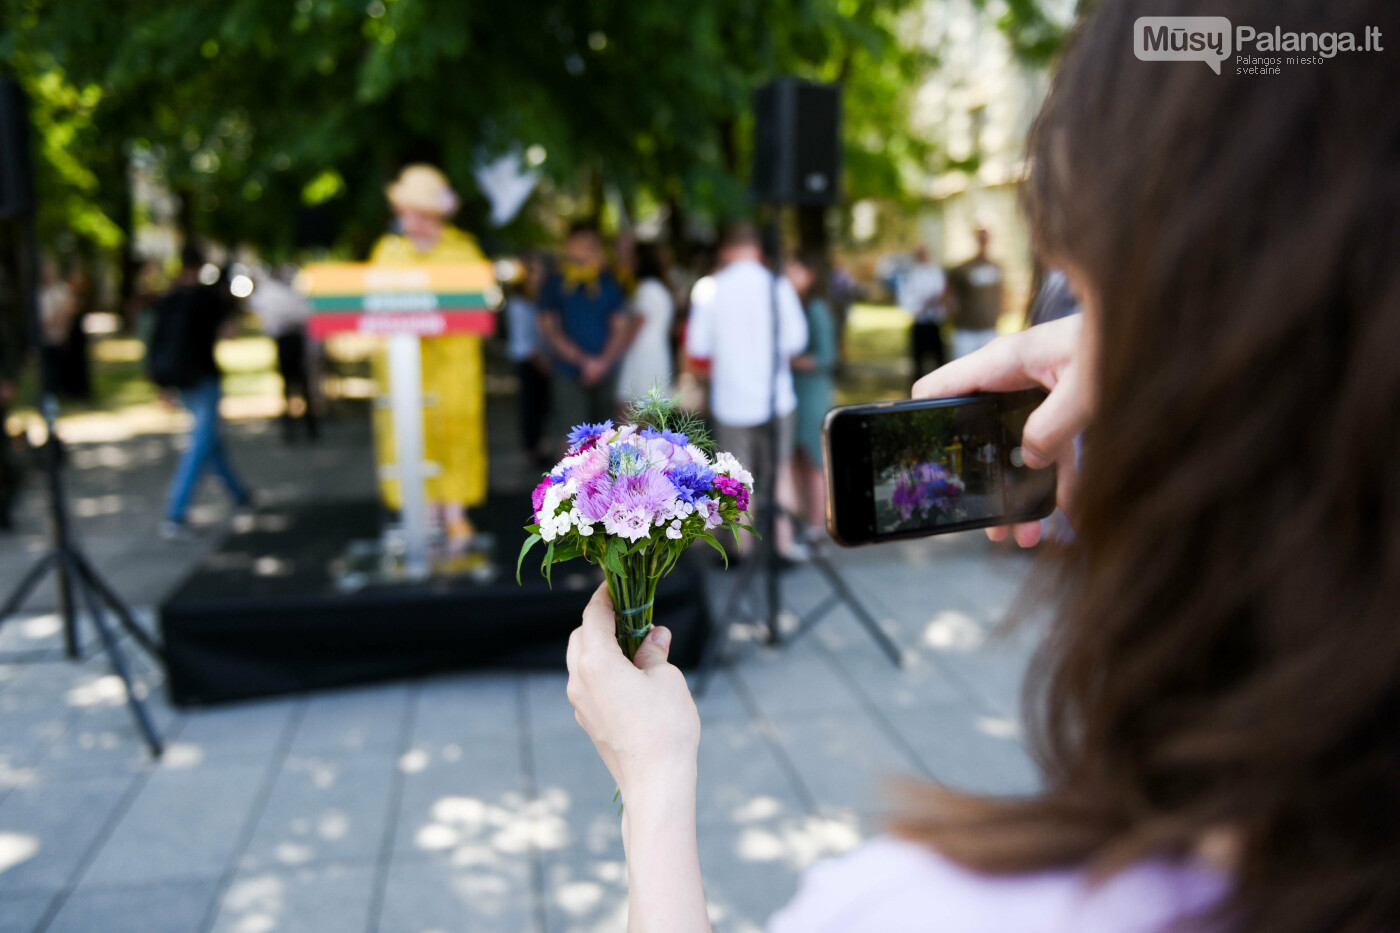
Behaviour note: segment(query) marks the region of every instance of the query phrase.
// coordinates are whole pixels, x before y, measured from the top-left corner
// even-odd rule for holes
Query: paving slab
[[[914,759],[885,733],[884,729],[865,713],[823,713],[818,715],[772,720],[772,728],[781,747],[820,813],[829,816],[879,813],[885,809],[886,799],[884,791],[886,778],[917,775],[922,763]]]
[[[212,879],[123,886],[81,886],[67,898],[45,933],[190,933],[200,930],[217,890],[217,882]]]
[[[534,810],[530,805],[519,737],[494,741],[482,740],[468,746],[449,744],[432,753],[415,748],[404,755],[397,764],[402,774],[402,794],[396,821],[395,853],[402,854],[484,851],[522,853],[530,850],[537,830]]]
[[[56,896],[53,892],[11,895],[0,899],[0,933],[34,933],[45,916]]]
[[[529,857],[475,849],[395,859],[388,871],[380,916],[374,929],[379,933],[497,933],[501,931],[541,933],[540,912],[533,887],[533,869]]]
[[[372,754],[344,757],[294,755],[289,756],[277,777],[240,865],[244,872],[289,868],[333,861],[372,861],[380,852],[389,818],[396,765],[394,759]]]
[[[53,891],[71,883],[74,875],[126,796],[135,777],[125,776],[62,782],[37,782],[16,789],[0,803],[0,900],[24,891]]]
[[[397,754],[404,744],[405,717],[409,706],[410,690],[407,684],[394,683],[320,693],[309,697],[290,748],[292,754],[355,754],[370,751]]]
[[[227,869],[248,823],[255,815],[252,810],[266,774],[266,766],[225,764],[187,769],[159,768],[152,773],[83,878],[96,886],[217,877]]]
[[[211,933],[319,933],[323,931],[358,931],[368,929],[375,868],[366,864],[327,864],[290,869],[246,872],[235,876],[221,900]]]
[[[893,711],[888,715],[897,730],[915,750],[928,770],[939,783],[965,791],[995,795],[1029,794],[1039,787],[1038,772],[1024,747],[1019,724],[1009,716],[985,714],[961,704],[947,704],[941,707]]]

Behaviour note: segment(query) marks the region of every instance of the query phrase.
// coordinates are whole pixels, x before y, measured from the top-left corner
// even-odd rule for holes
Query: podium
[[[402,497],[402,574],[410,580],[423,580],[431,573],[428,509],[424,483],[432,466],[424,461],[424,443],[421,340],[452,334],[493,335],[502,295],[490,262],[406,265],[323,263],[306,266],[298,278],[297,287],[310,298],[313,313],[308,323],[309,334],[317,339],[338,333],[359,333],[387,337],[390,399],[397,459],[391,478],[397,479]]]

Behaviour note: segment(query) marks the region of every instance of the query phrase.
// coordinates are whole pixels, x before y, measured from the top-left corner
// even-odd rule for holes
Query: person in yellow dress
[[[437,466],[426,481],[426,495],[434,519],[443,528],[450,543],[462,545],[475,533],[465,509],[484,503],[487,493],[487,457],[482,342],[477,335],[453,335],[422,339],[422,377],[425,460]],[[448,223],[459,202],[446,177],[432,165],[415,164],[406,166],[385,192],[399,222],[400,233],[385,234],[376,244],[369,259],[371,264],[396,265],[469,263],[485,260],[474,236]],[[376,462],[382,468],[397,463],[391,409],[381,405],[373,412]],[[388,394],[387,354],[381,349],[372,356],[372,371],[378,395]],[[381,491],[388,508],[399,509],[401,500],[397,479],[381,479]]]

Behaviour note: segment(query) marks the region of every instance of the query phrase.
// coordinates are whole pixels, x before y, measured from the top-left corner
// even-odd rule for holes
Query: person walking
[[[973,257],[953,269],[949,276],[950,314],[953,327],[953,358],[959,358],[968,355],[991,341],[997,334],[997,323],[1003,311],[1004,291],[1003,285],[1004,275],[1002,266],[989,257],[990,232],[980,226],[974,233],[978,250]]]
[[[171,290],[154,304],[154,321],[147,349],[147,373],[155,384],[174,391],[193,418],[185,449],[177,464],[169,489],[164,520],[159,529],[162,539],[186,540],[193,534],[186,518],[191,500],[204,471],[212,470],[221,480],[238,509],[251,508],[252,496],[229,460],[222,440],[220,407],[222,375],[213,352],[234,305],[215,285],[203,285],[198,278],[205,259],[197,248],[187,245],[182,252],[182,269]]]
[[[686,353],[710,369],[710,408],[715,424],[716,444],[746,465],[779,506],[794,514],[798,506],[792,472],[793,440],[797,402],[790,360],[807,346],[808,330],[801,302],[790,281],[780,277],[775,286],[774,275],[763,263],[763,253],[758,234],[750,224],[732,226],[721,240],[719,272],[698,281],[694,289],[686,338]],[[776,549],[781,556],[797,560],[803,556],[788,521],[776,522]],[[774,344],[774,288],[777,298],[776,348]],[[776,433],[769,427],[776,420]]]
[[[659,248],[654,243],[641,243],[636,246],[636,272],[638,279],[631,303],[637,329],[623,358],[618,377],[618,400],[625,404],[643,398],[654,388],[668,393],[673,381],[673,365],[670,334],[676,303],[667,285],[666,271],[663,267]]]
[[[826,489],[822,447],[822,428],[824,420],[834,401],[834,377],[838,361],[838,343],[833,317],[824,293],[820,259],[792,258],[786,265],[786,274],[803,303],[808,331],[808,342],[803,352],[791,360],[794,388],[797,400],[795,437],[796,445],[793,467],[798,499],[811,536],[824,537]]]
[[[542,264],[538,257],[528,256],[522,259],[520,277],[508,286],[505,310],[507,329],[507,351],[515,370],[519,386],[518,405],[522,447],[529,462],[540,469],[548,469],[556,461],[541,443],[552,405],[552,368],[539,329],[537,299],[543,277]]]
[[[582,221],[571,226],[558,270],[546,278],[539,300],[540,328],[554,359],[555,387],[556,438],[561,441],[571,426],[586,422],[600,422],[613,417],[616,407],[616,370],[635,332],[625,293],[612,272],[605,265],[602,240],[595,226]]]
[[[927,247],[921,244],[913,252],[912,261],[897,278],[897,298],[900,305],[914,317],[910,333],[910,345],[914,379],[945,363],[946,353],[942,331],[946,315],[947,278],[941,266],[931,261]]]

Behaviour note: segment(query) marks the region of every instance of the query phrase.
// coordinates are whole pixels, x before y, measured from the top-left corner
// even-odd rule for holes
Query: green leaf
[[[555,544],[551,541],[547,549],[542,565],[542,570],[549,586],[552,590],[552,565],[554,560]]]
[[[628,575],[622,561],[623,544],[618,538],[608,538],[607,546],[602,555],[602,562],[607,569],[620,579],[626,579]]]
[[[727,554],[724,548],[710,532],[706,531],[699,535],[699,539],[703,540],[719,552],[724,561],[726,569],[728,565],[728,559]]]
[[[566,541],[556,547],[552,563],[556,564],[582,556],[583,552],[580,546],[576,543],[570,541]]]
[[[537,532],[538,526],[528,526],[534,530],[525,541],[520,551],[517,563],[517,583],[521,585],[521,568],[525,557],[535,544],[542,540],[541,536]]]

